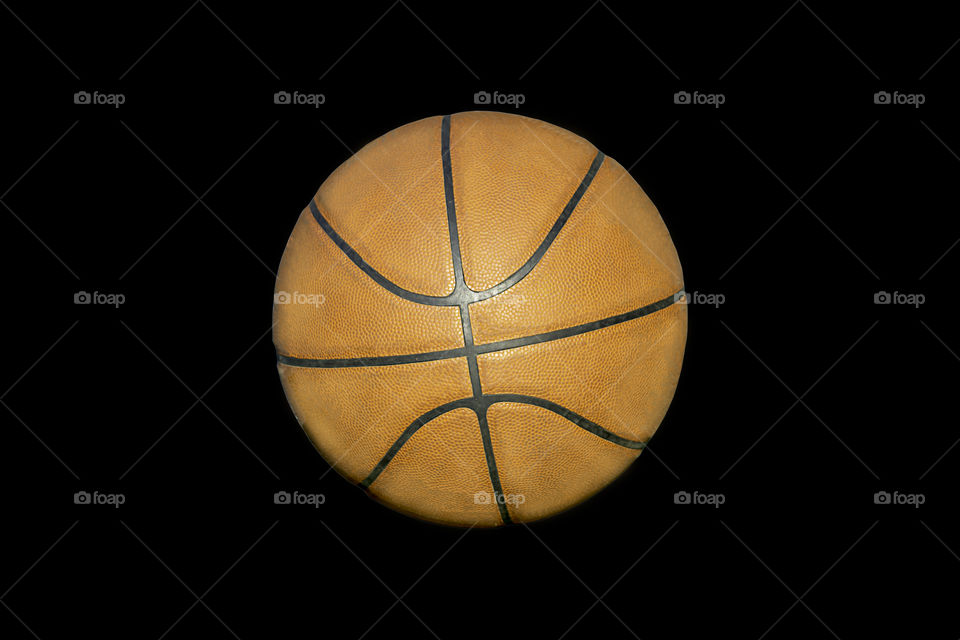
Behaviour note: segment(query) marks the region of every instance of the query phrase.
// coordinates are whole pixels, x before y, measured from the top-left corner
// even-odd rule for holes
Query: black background
[[[960,166],[956,84],[960,32],[943,4],[776,2],[759,7],[680,3],[268,3],[80,3],[57,7],[4,0],[0,21],[4,55],[0,252],[6,288],[1,460],[6,538],[0,572],[0,636],[5,638],[358,637],[691,637],[956,637],[960,534],[954,516],[958,457],[955,400],[960,338],[951,310],[960,231],[954,187]],[[687,353],[675,400],[648,453],[601,495],[560,516],[528,526],[466,531],[421,523],[383,508],[328,469],[290,413],[277,376],[269,333],[275,271],[295,219],[325,177],[359,147],[407,121],[475,108],[472,95],[479,90],[524,94],[519,112],[570,129],[625,165],[657,204],[678,248],[688,291],[724,296],[722,306],[691,305]],[[321,492],[327,501],[317,509],[272,503],[278,490]],[[275,91],[323,93],[323,106],[273,104]],[[79,291],[124,294],[120,307],[73,304]],[[73,504],[76,491],[123,494],[123,506]],[[77,91],[123,94],[123,106],[73,104]],[[877,91],[923,94],[921,107],[873,103]],[[722,507],[675,504],[678,491],[722,494]],[[723,94],[723,106],[675,104],[677,91]],[[873,304],[879,291],[925,295],[922,306]],[[922,495],[922,506],[874,504],[879,491]]]

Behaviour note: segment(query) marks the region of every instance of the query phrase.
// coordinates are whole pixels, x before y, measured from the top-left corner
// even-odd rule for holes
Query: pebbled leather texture
[[[471,395],[471,388],[465,358],[458,358],[397,366],[344,368],[340,369],[306,368],[280,365],[280,374],[287,397],[299,421],[319,451],[341,475],[356,483],[361,482],[405,428],[416,418],[438,405]]]
[[[444,295],[453,289],[454,281],[444,196],[441,161],[436,139],[440,126],[440,117],[431,117],[399,127],[366,145],[331,174],[316,193],[316,201],[331,223],[372,266],[401,287],[429,295]]]
[[[497,296],[470,306],[475,339],[478,344],[528,335],[592,321],[627,311],[674,294],[683,287],[680,264],[668,232],[653,204],[629,174],[613,159],[606,158],[589,189],[540,262],[523,280]],[[567,174],[567,182],[579,181],[580,177]],[[554,219],[561,207],[554,209]],[[470,244],[469,236],[461,241]]]
[[[648,440],[664,417],[678,381],[686,333],[686,306],[673,305],[656,313],[624,323],[559,340],[529,345],[478,356],[480,379],[485,393],[515,393],[543,398],[561,405],[593,421],[619,436],[633,440]]]
[[[492,492],[477,418],[473,411],[466,409],[456,409],[437,418],[426,428],[419,430],[403,447],[395,458],[373,485],[375,497],[402,512],[436,522],[466,526],[495,526],[501,524],[497,509],[492,500]]]
[[[274,341],[279,353],[294,356],[321,358],[375,356],[395,353],[432,351],[463,346],[463,336],[457,308],[420,305],[398,297],[377,284],[357,268],[319,227],[307,209],[302,214],[288,242],[278,273],[275,300],[289,299],[288,303],[274,304]]]
[[[668,304],[683,285],[680,263],[667,229],[654,205],[621,165],[569,131],[523,116],[490,112],[470,112],[421,120],[399,128],[366,145],[326,180],[295,226],[281,261],[276,290],[274,337],[284,389],[295,415],[324,458],[342,475],[391,508],[429,521],[460,526],[490,526],[541,519],[581,502],[615,479],[639,454],[666,414],[679,378],[687,329],[686,304]],[[451,249],[450,212],[459,240],[463,284],[476,292],[495,287],[527,264],[545,241],[553,240],[525,276],[498,294],[468,303],[463,323],[457,295],[474,295],[457,287],[456,254]],[[556,236],[548,235],[587,175],[590,183]],[[636,317],[604,321],[660,301],[667,301]],[[446,179],[442,151],[445,130],[450,144]],[[340,239],[341,247],[319,223],[317,214]],[[528,336],[557,331],[562,333],[527,341]],[[449,211],[444,187],[453,188]]]
[[[610,443],[581,429],[554,413],[539,407],[512,403],[501,403],[491,406],[488,415],[492,442],[497,461],[505,497],[514,521],[529,521],[555,514],[590,497],[619,475],[641,452]]]
[[[486,289],[507,278],[527,260],[543,239],[574,192],[598,151],[592,144],[562,129],[534,119],[491,112],[468,112],[454,115],[452,126],[451,154],[458,223],[466,283],[474,290]]]

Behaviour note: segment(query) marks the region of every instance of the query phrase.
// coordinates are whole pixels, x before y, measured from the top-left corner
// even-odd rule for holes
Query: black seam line
[[[484,397],[489,400],[486,406],[496,403],[509,402],[537,406],[553,412],[579,427],[603,439],[620,446],[632,449],[642,449],[646,446],[646,442],[627,439],[612,433],[598,424],[552,401],[537,397],[519,394],[490,394]]]
[[[453,183],[450,143],[451,115],[444,115],[441,124],[441,154],[445,199],[449,231],[449,238],[455,278],[455,287],[452,294],[458,301],[464,345],[474,400],[478,400],[483,396],[470,318],[469,305],[475,293],[466,286],[459,244],[459,239]],[[503,494],[486,417],[486,410],[478,405],[475,408],[494,499],[503,524],[512,523],[504,500],[500,499]]]
[[[480,354],[492,352],[561,339],[601,329],[645,316],[668,307],[676,303],[684,294],[683,289],[678,292],[658,301],[624,313],[558,330],[490,343],[476,346],[475,351]]]
[[[554,402],[541,398],[520,394],[491,394],[478,397],[458,399],[436,407],[414,420],[402,433],[370,473],[359,485],[367,489],[379,476],[408,440],[422,427],[441,415],[458,408],[468,408],[473,410],[482,421],[486,424],[486,412],[490,405],[503,402],[531,405],[546,409],[559,415],[580,428],[614,444],[631,449],[643,449],[647,442],[627,439],[613,433],[594,422]],[[485,451],[489,432],[487,428],[485,442]]]
[[[493,496],[497,505],[498,511],[504,524],[511,524],[512,522],[509,512],[506,505],[506,500],[500,497],[504,495],[494,452],[487,417],[487,405],[482,405],[478,407],[476,412],[479,424],[483,446],[488,468],[488,474],[490,478],[493,489]]]
[[[314,218],[323,230],[343,253],[357,266],[383,288],[400,297],[420,304],[438,306],[452,306],[453,303],[449,302],[450,296],[430,296],[406,290],[389,280],[370,265],[336,232],[320,211],[313,199],[309,206]]]
[[[406,428],[377,464],[367,477],[360,483],[361,487],[368,488],[378,477],[401,448],[418,429],[436,418],[452,410],[459,408],[472,408],[475,401],[471,398],[465,398],[444,404],[432,409],[416,419]]]
[[[442,118],[441,127],[441,155],[444,192],[448,226],[448,234],[455,277],[455,288],[451,296],[461,298],[468,288],[466,287],[461,254],[453,185],[450,143],[451,116],[447,115]],[[467,302],[464,300],[460,300],[457,304]]]
[[[586,174],[554,224],[532,256],[513,274],[500,283],[486,290],[477,293],[478,297],[475,301],[486,299],[499,294],[511,287],[528,275],[539,262],[552,244],[588,189],[599,170],[606,156],[599,150]]]
[[[292,357],[278,354],[278,362],[291,366],[321,368],[328,368],[378,366],[415,363],[454,358],[467,356],[471,353],[482,354],[551,341],[573,336],[604,328],[645,316],[670,306],[683,296],[685,292],[681,291],[663,299],[625,313],[586,323],[558,330],[474,346],[470,350],[466,347],[413,354],[356,358],[317,359]]]
[[[464,352],[467,358],[468,369],[474,398],[482,396],[482,392],[478,368],[477,353],[474,344],[469,312],[469,306],[465,304],[460,307],[460,312],[462,328],[465,343]]]
[[[321,358],[303,358],[277,354],[278,363],[290,366],[313,368],[342,368],[391,365],[415,363],[463,357],[466,353],[465,347],[412,354],[388,356],[319,359]]]
[[[501,282],[486,290],[474,291],[465,285],[455,211],[449,144],[449,116],[445,116],[442,127],[442,158],[445,196],[451,242],[451,249],[456,279],[454,291],[446,296],[434,296],[417,293],[401,287],[384,276],[363,259],[333,228],[320,211],[315,199],[310,202],[309,207],[315,220],[341,251],[357,266],[383,288],[404,299],[420,304],[434,306],[453,306],[485,300],[504,292],[528,275],[539,262],[552,244],[590,186],[605,158],[603,152],[598,152],[582,181],[556,221],[534,253],[517,271]]]

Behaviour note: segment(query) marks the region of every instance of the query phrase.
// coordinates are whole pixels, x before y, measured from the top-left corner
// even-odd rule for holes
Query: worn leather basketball
[[[276,286],[274,339],[283,386],[295,415],[322,455],[337,471],[387,505],[409,515],[445,524],[493,526],[542,518],[579,503],[612,481],[638,456],[663,419],[678,381],[686,335],[686,310],[680,264],[672,240],[654,204],[622,166],[570,131],[527,117],[490,112],[469,112],[425,119],[397,128],[365,146],[329,176],[298,220],[283,255]]]

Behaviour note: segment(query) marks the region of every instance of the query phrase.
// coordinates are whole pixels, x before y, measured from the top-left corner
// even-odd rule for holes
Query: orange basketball
[[[664,417],[678,380],[687,332],[680,261],[656,207],[622,166],[571,132],[528,117],[490,112],[469,112],[417,121],[394,130],[365,146],[329,176],[298,220],[284,252],[276,285],[274,340],[284,389],[295,415],[322,455],[338,471],[394,510],[444,524],[494,526],[546,517],[583,501],[613,480],[637,457]]]

